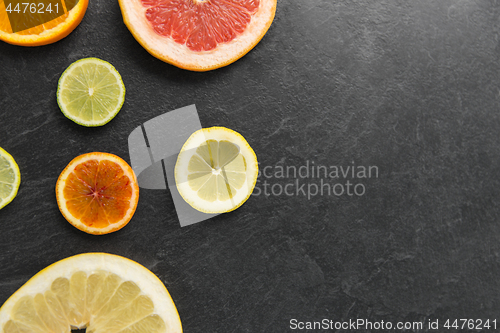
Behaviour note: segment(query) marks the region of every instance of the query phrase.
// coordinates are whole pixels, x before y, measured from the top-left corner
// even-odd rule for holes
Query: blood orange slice
[[[272,23],[276,9],[276,0],[119,0],[121,9],[125,23],[136,39],[149,53],[164,61],[185,69],[196,71],[205,71],[215,69],[229,64],[240,58],[252,49],[262,38]]]
[[[75,227],[90,234],[106,234],[123,228],[131,219],[136,209],[139,195],[139,190],[134,172],[129,165],[118,156],[106,153],[95,152],[79,156],[72,160],[60,175],[56,185],[56,195],[59,208],[64,217]]]

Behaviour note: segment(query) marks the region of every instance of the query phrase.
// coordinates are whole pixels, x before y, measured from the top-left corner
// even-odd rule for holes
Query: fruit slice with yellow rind
[[[44,269],[32,278],[9,298],[0,309],[0,332],[7,333],[64,333],[68,333],[72,329],[86,328],[87,333],[182,333],[182,327],[176,307],[163,283],[150,271],[136,262],[119,256],[102,253],[88,253],[74,256],[60,261]]]
[[[209,0],[119,0],[124,22],[135,38],[149,53],[163,61],[184,69],[195,71],[208,71],[228,65],[245,55],[261,40],[270,27],[275,15],[277,0]]]
[[[213,127],[199,130],[191,135],[182,148],[175,167],[175,176],[177,189],[186,202],[199,211],[207,213],[220,213],[232,211],[242,205],[250,196],[255,186],[258,172],[258,165],[256,156],[253,150],[247,142],[238,132],[222,127]]]
[[[18,166],[14,159],[10,154],[0,147],[0,209],[1,209],[11,202],[16,196],[20,185],[21,177],[20,171]]]

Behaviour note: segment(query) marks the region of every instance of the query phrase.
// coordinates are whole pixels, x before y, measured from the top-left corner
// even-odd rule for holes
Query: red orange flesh
[[[66,219],[80,230],[93,234],[103,234],[119,230],[129,222],[137,206],[139,191],[136,178],[130,166],[118,156],[105,153],[88,153],[75,158],[64,170],[59,177],[56,187],[56,192],[59,208]]]

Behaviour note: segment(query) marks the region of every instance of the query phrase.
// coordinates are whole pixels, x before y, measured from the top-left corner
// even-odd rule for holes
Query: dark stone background
[[[0,145],[16,158],[22,173],[22,184],[16,200],[0,211],[0,305],[37,271],[58,260],[78,253],[101,251],[127,256],[151,269],[167,286],[178,308],[185,332],[288,332],[290,319],[309,321],[327,318],[335,321],[362,318],[387,321],[467,318],[500,319],[500,204],[500,2],[491,0],[377,1],[279,0],[276,19],[265,37],[248,55],[228,67],[205,73],[188,72],[159,61],[144,50],[124,26],[117,1],[91,0],[84,21],[70,36],[53,45],[30,48],[0,44]],[[108,236],[89,236],[68,224],[57,209],[54,190],[58,175],[73,157],[91,151],[111,152],[128,160],[127,135],[137,126],[161,113],[195,103],[203,126],[225,126],[240,132],[255,150],[261,166],[300,166],[310,161],[318,165],[373,165],[379,167],[379,177],[361,180],[367,192],[362,196],[255,196],[236,211],[193,226],[180,228],[170,194],[164,191],[141,190],[138,209],[128,227]],[[114,120],[102,128],[84,128],[66,119],[59,110],[55,96],[59,75],[74,61],[91,55],[111,62],[121,72],[127,91],[124,107]],[[271,183],[287,184],[292,179],[270,179]],[[301,179],[306,184],[319,180]]]

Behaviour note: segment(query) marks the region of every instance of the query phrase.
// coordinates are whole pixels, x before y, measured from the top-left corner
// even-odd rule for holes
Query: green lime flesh
[[[83,126],[101,126],[113,119],[120,110],[124,102],[125,96],[125,87],[121,77],[117,70],[108,62],[95,58],[86,58],[75,62],[68,67],[62,75],[59,81],[57,93],[57,100],[62,112],[66,117]]]

